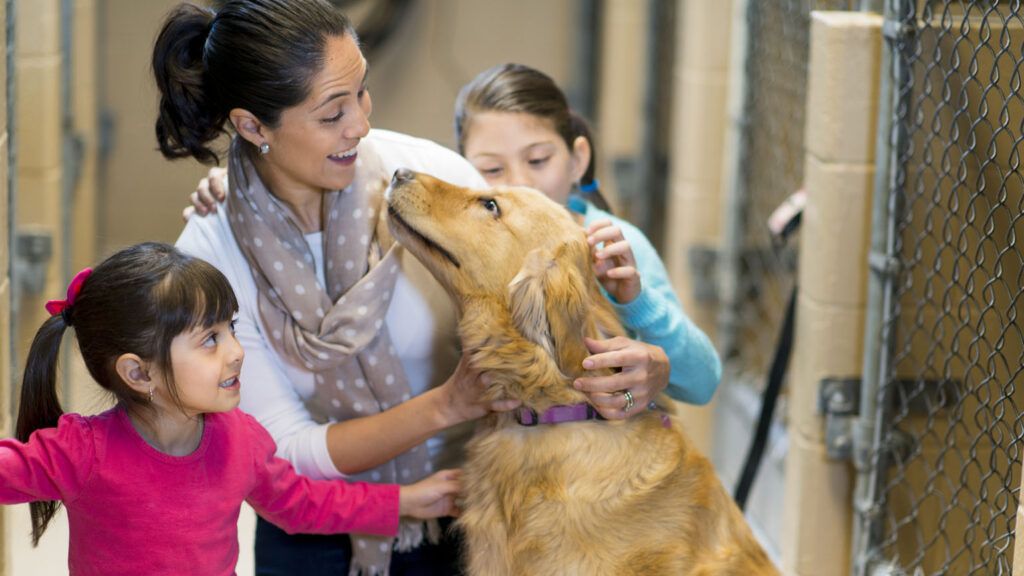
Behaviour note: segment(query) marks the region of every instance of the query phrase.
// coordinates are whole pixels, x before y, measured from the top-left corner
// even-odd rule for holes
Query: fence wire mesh
[[[728,380],[752,381],[760,385],[765,380],[790,291],[795,281],[795,247],[774,246],[767,225],[768,215],[790,195],[802,187],[804,151],[803,144],[811,10],[845,10],[854,8],[855,3],[845,0],[749,0],[747,7],[747,51],[738,183],[739,197],[735,205],[739,236],[733,239],[732,257],[738,259],[736,284],[738,291],[735,301],[726,303],[724,329],[730,332],[724,339],[731,345],[726,351],[726,366],[733,374]]]
[[[887,29],[894,37],[895,150],[890,201],[896,270],[885,313],[883,367],[877,417],[879,442],[871,460],[879,490],[866,509],[876,511],[871,557],[907,574],[1011,575],[1014,526],[1020,481],[1023,390],[1016,385],[1024,366],[1024,341],[1018,313],[1024,281],[1024,255],[1016,240],[1024,231],[1024,176],[1020,167],[1024,138],[1024,96],[1020,93],[1024,58],[1024,18],[1019,1],[923,1],[898,3]]]

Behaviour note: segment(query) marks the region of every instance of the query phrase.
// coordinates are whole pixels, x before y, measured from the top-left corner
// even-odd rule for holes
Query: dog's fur
[[[667,400],[659,407],[623,421],[590,421],[528,427],[518,424],[509,413],[487,418],[470,444],[464,475],[465,500],[459,524],[465,532],[468,570],[473,575],[728,575],[745,576],[777,574],[707,461],[688,441]],[[538,192],[523,187],[475,191],[457,187],[425,175],[398,172],[388,196],[390,228],[397,239],[427,266],[453,298],[460,316],[460,335],[474,365],[491,376],[488,399],[516,398],[539,412],[551,406],[585,402],[585,396],[571,387],[572,380],[583,373],[581,362],[588,354],[582,338],[623,334],[622,328],[601,292],[592,272],[590,252],[583,231],[568,212]]]

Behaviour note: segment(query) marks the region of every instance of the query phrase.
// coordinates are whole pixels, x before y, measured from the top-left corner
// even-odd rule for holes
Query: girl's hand
[[[209,171],[207,176],[201,179],[197,185],[197,189],[190,195],[191,206],[185,208],[182,215],[185,222],[194,214],[204,215],[216,212],[218,203],[222,202],[225,198],[227,193],[226,180],[227,169],[220,167],[212,167]]]
[[[607,340],[585,339],[585,343],[592,355],[583,360],[583,367],[588,370],[608,368],[621,370],[611,375],[578,378],[574,383],[575,388],[587,394],[592,404],[605,419],[623,419],[644,411],[649,402],[667,387],[670,370],[669,359],[660,347],[623,337],[615,337]],[[627,390],[634,401],[628,410],[624,410],[628,403]]]
[[[406,486],[401,486],[399,492],[399,516],[408,516],[421,519],[428,519],[446,516],[457,516],[459,511],[455,503],[455,498],[461,487],[460,476],[461,470],[442,470],[413,484]]]
[[[621,229],[606,219],[594,222],[586,230],[589,244],[593,252],[596,276],[608,293],[620,304],[626,304],[632,301],[640,294],[641,282],[632,248],[623,235]]]
[[[488,401],[483,397],[489,383],[489,378],[472,367],[468,357],[463,355],[455,371],[449,379],[440,387],[442,391],[442,411],[445,415],[445,422],[447,426],[479,418],[490,412],[501,412],[511,410],[519,406],[522,402],[515,400],[506,400]]]

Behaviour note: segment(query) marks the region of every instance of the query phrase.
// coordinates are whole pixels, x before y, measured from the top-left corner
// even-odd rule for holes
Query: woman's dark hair
[[[549,121],[571,151],[577,137],[583,136],[590,144],[591,158],[579,183],[583,197],[603,210],[610,211],[609,205],[598,189],[595,177],[596,147],[592,133],[586,120],[572,110],[565,95],[552,78],[540,71],[521,64],[508,63],[493,67],[482,72],[460,90],[455,103],[455,135],[459,152],[463,155],[468,129],[475,114],[488,111],[525,113]]]
[[[202,260],[185,255],[167,244],[144,243],[121,250],[97,266],[83,284],[71,307],[45,321],[32,341],[24,372],[16,430],[16,438],[24,443],[38,429],[56,426],[63,412],[57,396],[57,367],[61,342],[67,327],[73,326],[84,362],[92,378],[131,413],[144,418],[153,415],[148,396],[135,391],[124,382],[116,371],[116,361],[122,354],[131,353],[153,363],[166,383],[172,399],[181,407],[171,371],[170,347],[175,336],[197,327],[205,328],[231,319],[238,308],[235,296],[226,278],[213,266]],[[59,506],[57,501],[39,501],[31,504],[33,546],[37,543]]]
[[[219,156],[209,146],[224,130],[230,109],[239,108],[249,111],[268,127],[277,127],[282,111],[303,101],[310,92],[312,79],[323,67],[327,39],[347,35],[357,38],[351,23],[340,11],[323,0],[227,0],[216,12],[190,4],[181,4],[168,16],[155,42],[152,61],[152,68],[160,96],[156,133],[160,151],[168,158],[193,157],[204,163],[219,163]]]

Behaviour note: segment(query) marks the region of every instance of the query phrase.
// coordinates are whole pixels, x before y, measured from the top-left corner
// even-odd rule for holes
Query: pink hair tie
[[[67,297],[63,300],[51,300],[46,302],[45,309],[49,312],[51,316],[62,315],[66,323],[70,324],[68,314],[82,288],[83,284],[93,271],[91,268],[85,268],[74,276],[67,290]]]

